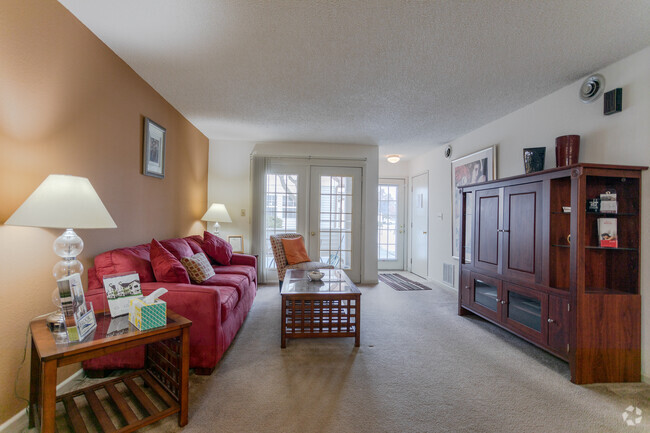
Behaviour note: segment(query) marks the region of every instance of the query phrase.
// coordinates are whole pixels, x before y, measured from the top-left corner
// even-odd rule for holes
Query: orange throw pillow
[[[311,261],[308,255],[302,238],[297,238],[289,239],[281,238],[288,264],[291,265]]]

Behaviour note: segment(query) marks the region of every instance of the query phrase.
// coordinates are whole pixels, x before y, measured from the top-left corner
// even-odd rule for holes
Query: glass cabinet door
[[[490,319],[498,320],[500,316],[501,306],[501,281],[497,279],[474,273],[471,274],[470,306],[474,308],[477,312]]]
[[[504,299],[503,320],[508,326],[513,328],[535,341],[542,342],[545,338],[547,330],[547,295],[542,293],[511,284],[505,282],[504,287]]]

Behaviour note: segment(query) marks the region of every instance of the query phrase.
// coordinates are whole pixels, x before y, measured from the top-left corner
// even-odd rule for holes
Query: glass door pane
[[[484,307],[496,312],[498,307],[498,287],[495,286],[478,279],[474,280],[474,302]]]
[[[361,168],[313,166],[311,170],[310,201],[310,216],[309,245],[310,257],[344,270],[352,281],[359,282],[361,278],[361,259],[362,255],[361,246]]]
[[[275,269],[276,267],[270,242],[270,236],[278,233],[297,232],[298,188],[299,174],[270,174],[266,174],[265,219],[265,228],[266,258],[265,269]]]
[[[383,261],[397,261],[398,201],[398,185],[381,184],[378,188],[378,260]]]
[[[508,309],[507,311],[508,319],[515,321],[532,329],[538,332],[541,332],[541,313],[542,305],[540,299],[529,297],[513,291],[508,291]]]

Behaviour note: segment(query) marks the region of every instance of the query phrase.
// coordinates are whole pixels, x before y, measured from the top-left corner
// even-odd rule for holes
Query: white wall
[[[260,155],[335,158],[366,158],[365,164],[363,198],[364,215],[362,239],[362,283],[377,283],[377,216],[378,158],[378,150],[376,146],[348,144],[314,143],[263,143],[241,142],[210,140],[210,149],[208,184],[208,203],[219,202],[225,204],[233,221],[231,224],[222,223],[220,232],[225,239],[229,235],[244,234],[245,251],[250,251],[251,228],[250,223],[250,162],[249,155],[254,151]],[[246,209],[246,217],[240,217],[240,209]]]
[[[440,146],[408,164],[412,175],[427,169],[430,171],[430,216],[443,211],[443,222],[435,218],[430,218],[430,231],[438,235],[430,237],[429,254],[430,279],[442,281],[442,261],[458,263],[451,258],[451,160],[497,144],[497,176],[501,178],[524,173],[522,151],[526,147],[546,147],[546,168],[555,167],[554,145],[556,136],[575,134],[581,135],[580,162],[650,166],[650,64],[650,46],[640,52],[598,71],[589,71],[602,73],[606,80],[606,91],[619,87],[623,88],[623,111],[609,116],[603,116],[603,97],[588,105],[579,101],[578,92],[582,79],[496,121],[486,125],[452,142],[453,154],[451,159],[445,159]],[[650,230],[650,173],[644,171],[642,183],[642,206],[644,214],[642,224],[641,286],[642,302],[642,373],[646,382],[650,380],[650,272]]]

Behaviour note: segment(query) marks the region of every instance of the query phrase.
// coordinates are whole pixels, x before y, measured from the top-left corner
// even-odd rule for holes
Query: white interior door
[[[428,278],[428,172],[412,178],[412,186],[411,209],[412,220],[411,239],[411,272],[424,278]]]
[[[404,270],[404,250],[405,222],[404,218],[405,210],[405,183],[404,179],[380,179],[378,187],[378,270]]]
[[[353,282],[360,282],[361,276],[361,204],[362,172],[361,168],[349,167],[331,167],[311,166],[309,234],[311,239],[309,243],[310,257],[332,265],[345,271]]]

